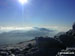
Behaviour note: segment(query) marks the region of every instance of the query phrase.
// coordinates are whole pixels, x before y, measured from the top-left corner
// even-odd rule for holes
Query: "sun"
[[[28,0],[20,0],[18,1],[22,4],[24,4],[28,3]]]

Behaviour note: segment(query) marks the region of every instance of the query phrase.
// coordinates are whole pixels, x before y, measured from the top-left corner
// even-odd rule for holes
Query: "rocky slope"
[[[74,48],[75,46],[75,24],[74,24],[72,29],[71,29],[63,34],[57,35],[52,38],[53,37],[41,37],[43,36],[39,37],[35,37],[35,39],[28,41],[21,42],[14,45],[11,45],[5,46],[2,48],[0,48],[0,55],[3,56],[56,56],[58,52],[60,52],[62,50],[68,48],[66,47]]]

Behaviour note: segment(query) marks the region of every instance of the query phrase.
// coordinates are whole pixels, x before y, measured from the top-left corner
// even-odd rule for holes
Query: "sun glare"
[[[18,1],[22,4],[24,4],[28,3],[28,0],[20,0]]]

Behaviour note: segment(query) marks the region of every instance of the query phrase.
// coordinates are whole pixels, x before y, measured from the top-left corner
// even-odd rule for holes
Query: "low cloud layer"
[[[30,30],[36,28],[38,29],[38,27],[24,27],[12,26],[4,26],[6,27],[0,26],[0,34],[2,32],[6,32],[14,30]],[[39,26],[39,28],[42,27],[40,28],[45,28],[55,30],[59,31],[59,32],[63,31],[67,31],[72,28],[68,27],[69,26]]]

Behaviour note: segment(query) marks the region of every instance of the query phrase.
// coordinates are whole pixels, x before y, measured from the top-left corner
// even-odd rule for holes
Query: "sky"
[[[72,26],[73,22],[75,22],[75,0],[28,0],[28,3],[27,3],[23,5],[18,1],[20,0],[0,0],[0,27],[6,27],[4,28],[8,27],[8,29],[10,29],[9,27],[47,27],[60,29],[61,27],[61,30],[68,29]]]

